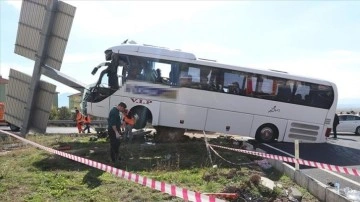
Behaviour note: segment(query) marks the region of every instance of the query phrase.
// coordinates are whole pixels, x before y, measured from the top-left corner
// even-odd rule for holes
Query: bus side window
[[[182,72],[181,74],[180,81],[180,86],[186,87],[190,87],[192,82],[192,76],[190,75],[186,72]]]
[[[234,82],[230,85],[229,86],[229,93],[232,94],[239,95],[240,93],[240,87],[238,82]]]
[[[276,82],[275,81],[273,78],[265,76],[263,76],[258,79],[257,87],[256,96],[260,98],[265,99],[271,100],[274,99],[275,90],[274,86]]]
[[[277,100],[287,102],[289,102],[291,98],[291,87],[288,85],[281,85],[278,87]]]
[[[304,104],[306,105],[310,105],[311,100],[310,99],[310,95],[305,95],[305,99]]]
[[[248,96],[252,96],[253,92],[253,86],[252,88],[253,84],[252,86],[253,83],[252,78],[251,76],[247,76],[246,81],[246,90],[245,88],[246,92],[247,97]]]
[[[180,67],[179,63],[172,63],[171,65],[171,69],[169,73],[169,75],[170,85],[174,86],[178,86],[179,84],[180,71]]]
[[[138,58],[136,57],[129,57],[130,62],[129,66],[127,79],[134,80],[140,80],[141,78],[142,66],[141,66]]]
[[[303,104],[304,103],[302,98],[301,94],[296,94],[294,98],[294,103],[297,104]]]

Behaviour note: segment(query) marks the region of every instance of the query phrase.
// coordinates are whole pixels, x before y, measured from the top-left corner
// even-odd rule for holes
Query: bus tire
[[[9,123],[10,130],[14,132],[18,132],[20,129],[20,128],[14,125],[10,124]]]
[[[360,126],[358,126],[355,131],[356,136],[357,135],[360,135]]]
[[[272,124],[262,124],[257,130],[256,134],[255,139],[260,142],[267,143],[273,142],[278,136],[278,130],[276,126]]]
[[[133,107],[130,111],[133,112],[134,116],[136,113],[137,117],[138,117],[134,126],[135,129],[140,129],[145,128],[148,122],[151,123],[152,123],[152,114],[150,110],[147,107],[138,105],[138,106]]]

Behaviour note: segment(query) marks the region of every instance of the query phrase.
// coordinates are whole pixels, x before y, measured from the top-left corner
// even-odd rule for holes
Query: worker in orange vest
[[[90,130],[91,118],[89,114],[85,116],[84,120],[85,128],[84,127],[83,132],[84,134],[87,129],[87,133],[90,133]]]
[[[75,118],[76,116],[76,125],[79,133],[82,133],[83,132],[82,127],[82,126],[84,123],[84,118],[83,114],[76,109],[75,113],[76,112]]]
[[[136,122],[136,120],[132,112],[127,110],[126,109],[122,115],[123,119],[123,123],[122,128],[124,128],[124,136],[126,140],[128,140],[129,143],[133,143],[132,142],[133,137],[132,130]]]

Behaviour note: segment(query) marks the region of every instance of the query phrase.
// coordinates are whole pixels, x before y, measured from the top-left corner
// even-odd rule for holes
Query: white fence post
[[[295,142],[295,159],[298,160],[299,158],[299,140],[296,139]],[[298,170],[299,170],[299,164],[297,163],[295,163],[295,169]]]

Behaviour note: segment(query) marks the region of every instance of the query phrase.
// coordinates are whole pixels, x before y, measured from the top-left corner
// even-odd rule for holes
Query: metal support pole
[[[43,64],[46,57],[49,41],[52,29],[52,25],[54,24],[54,19],[55,13],[57,9],[58,0],[49,0],[46,7],[46,14],[44,19],[44,23],[40,35],[40,39],[36,58],[31,82],[29,88],[27,105],[25,109],[23,124],[21,131],[21,135],[25,137],[28,132],[29,132],[31,119],[31,114],[33,110],[34,105],[34,101],[39,83],[41,75],[41,67],[45,64]]]
[[[296,139],[295,142],[295,159],[298,160],[299,158],[299,140]],[[298,170],[299,170],[299,164],[297,163],[295,163],[295,169]]]

